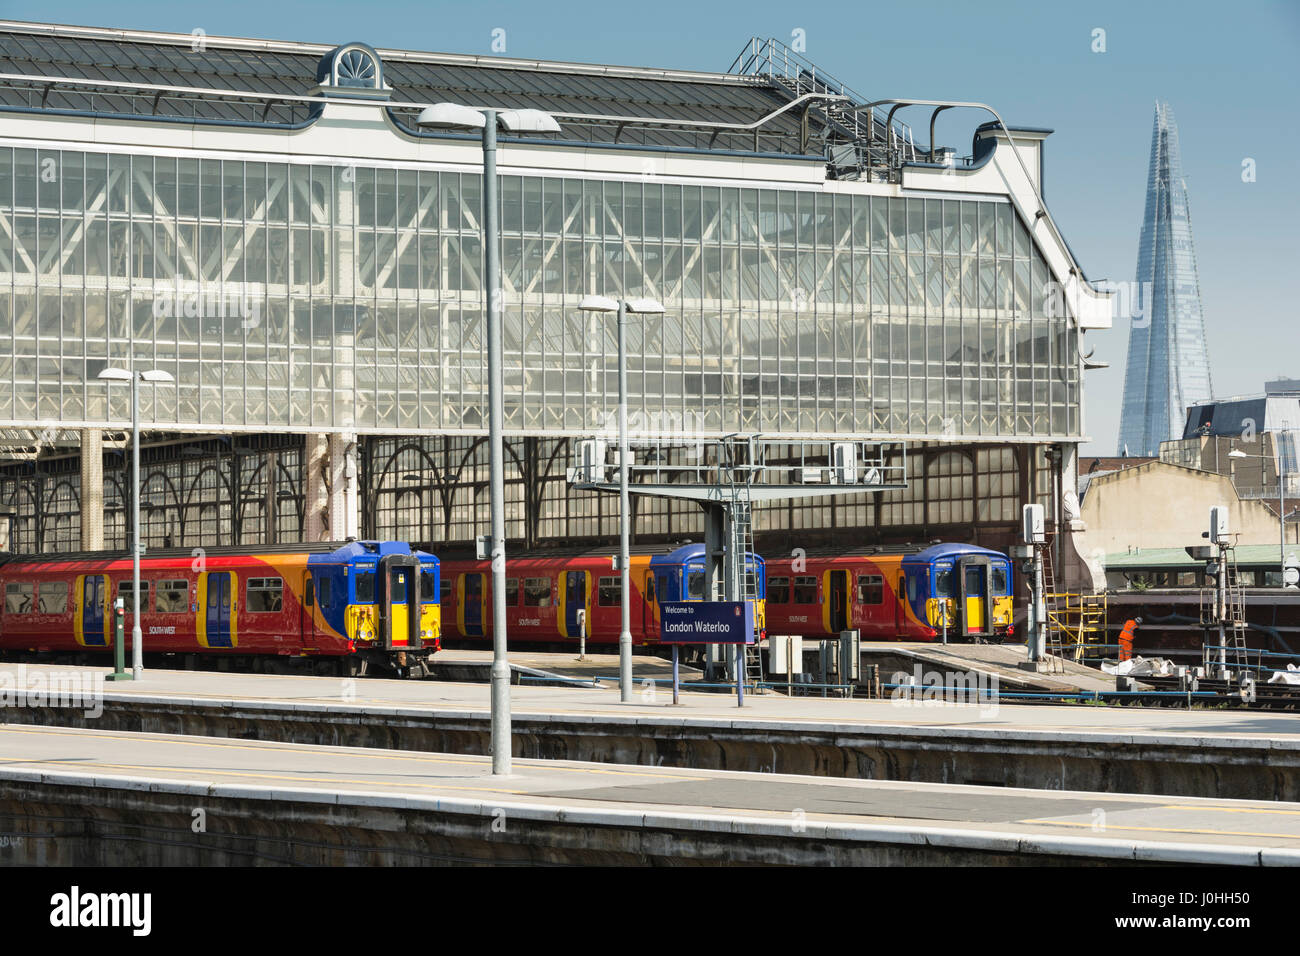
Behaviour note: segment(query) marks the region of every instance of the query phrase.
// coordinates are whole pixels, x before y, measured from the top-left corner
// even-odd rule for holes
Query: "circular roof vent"
[[[374,49],[364,43],[352,42],[338,47],[324,56],[318,65],[317,80],[320,86],[341,92],[368,93],[385,95],[392,89],[384,82],[382,61]]]

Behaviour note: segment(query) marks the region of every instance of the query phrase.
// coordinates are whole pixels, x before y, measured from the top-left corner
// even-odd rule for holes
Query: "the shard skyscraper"
[[[1169,104],[1156,103],[1145,211],[1138,254],[1136,287],[1128,298],[1133,306],[1117,453],[1135,456],[1158,455],[1160,441],[1182,437],[1187,405],[1213,397],[1186,187],[1182,172],[1177,128]]]

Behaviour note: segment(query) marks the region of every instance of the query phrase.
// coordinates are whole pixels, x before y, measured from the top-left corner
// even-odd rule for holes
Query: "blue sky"
[[[39,4],[0,1],[0,14],[7,18],[117,27],[330,42],[361,40],[373,45],[463,53],[492,54],[493,30],[504,29],[505,55],[724,71],[752,34],[790,42],[795,29],[805,32],[808,58],[864,95],[975,100],[990,103],[1012,124],[1048,127],[1046,193],[1050,208],[1090,278],[1133,279],[1155,98],[1169,100],[1179,124],[1216,394],[1258,393],[1267,377],[1300,377],[1300,324],[1295,302],[1300,284],[1300,130],[1295,123],[1300,96],[1300,3],[1292,2],[1029,2],[823,3],[799,5],[761,0],[733,3],[668,0],[631,4],[545,0],[448,4],[407,0],[296,3],[237,0],[215,3],[48,0]],[[1087,373],[1086,431],[1095,439],[1085,452],[1114,453],[1128,327],[1122,320],[1112,332],[1091,334],[1088,341],[1112,368]],[[978,114],[953,112],[940,122],[940,139],[966,153]],[[1242,182],[1242,161],[1255,161],[1256,181]],[[1095,29],[1105,30],[1105,52],[1093,52]]]

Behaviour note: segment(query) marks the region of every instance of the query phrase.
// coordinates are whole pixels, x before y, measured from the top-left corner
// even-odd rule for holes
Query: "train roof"
[[[258,555],[295,554],[328,555],[340,561],[347,561],[368,556],[379,557],[388,554],[415,554],[422,559],[437,559],[420,551],[413,551],[406,542],[352,541],[310,542],[272,545],[264,544],[203,547],[203,554],[210,557],[233,557]],[[15,566],[69,562],[109,562],[128,559],[131,552],[127,549],[35,554],[19,554],[0,552],[0,566]],[[144,560],[173,559],[193,560],[196,548],[148,548],[142,556]]]
[[[654,557],[651,561],[651,567],[660,567],[666,565],[684,564],[691,561],[702,561],[705,556],[705,546],[701,543],[691,543],[682,545],[668,553]],[[753,552],[749,552],[749,558],[761,565],[764,561],[763,557]]]
[[[975,545],[959,543],[942,543],[929,546],[906,558],[904,563],[929,563],[947,558],[978,555],[1008,559],[1005,553]]]

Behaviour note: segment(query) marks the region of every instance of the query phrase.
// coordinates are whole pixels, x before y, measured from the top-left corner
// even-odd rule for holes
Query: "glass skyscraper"
[[[1156,103],[1145,211],[1138,256],[1136,286],[1130,300],[1134,303],[1123,397],[1118,453],[1136,456],[1158,455],[1160,442],[1181,437],[1187,406],[1213,397],[1186,185],[1183,179],[1177,129],[1169,104]]]

